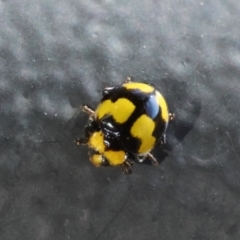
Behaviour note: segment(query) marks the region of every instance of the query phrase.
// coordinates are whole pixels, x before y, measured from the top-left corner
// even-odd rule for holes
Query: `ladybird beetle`
[[[90,150],[90,161],[96,166],[120,166],[123,172],[127,174],[131,173],[131,166],[137,162],[142,162],[148,158],[154,165],[158,165],[158,162],[150,152],[159,141],[162,145],[166,141],[165,132],[167,128],[169,120],[173,120],[174,114],[168,113],[168,107],[166,101],[159,91],[149,84],[138,82],[132,82],[129,77],[121,86],[105,88],[102,93],[102,98],[95,111],[86,105],[82,106],[82,110],[89,115],[89,121],[85,128],[85,137],[74,141],[79,145],[86,144]]]

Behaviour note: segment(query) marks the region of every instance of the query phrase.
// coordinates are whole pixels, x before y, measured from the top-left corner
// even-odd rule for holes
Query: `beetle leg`
[[[132,167],[135,162],[132,160],[128,158],[121,166],[122,168],[122,172],[128,175],[132,173],[131,167]]]
[[[81,139],[77,138],[79,139],[74,140],[74,142],[78,145],[87,145],[88,143],[88,139],[85,138]]]
[[[159,163],[156,159],[151,153],[148,153],[146,154],[148,159],[150,160],[153,165],[159,165]]]
[[[91,108],[86,105],[82,105],[81,108],[82,111],[86,113],[91,117],[93,118],[95,114],[95,111],[91,109]]]
[[[122,167],[122,172],[127,175],[131,174],[132,172],[131,167],[129,165],[125,164],[123,164]]]
[[[131,77],[127,77],[125,81],[124,82],[124,83],[128,83],[133,81],[133,78]]]
[[[169,113],[169,120],[171,121],[175,118],[175,114],[173,113]]]
[[[147,155],[143,155],[139,156],[136,155],[135,158],[136,162],[141,163],[145,161],[147,157]]]
[[[166,143],[166,134],[165,134],[161,137],[160,141],[160,145],[162,145]]]

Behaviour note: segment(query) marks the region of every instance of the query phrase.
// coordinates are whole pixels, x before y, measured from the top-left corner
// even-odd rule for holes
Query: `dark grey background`
[[[201,240],[206,239],[217,240],[240,239],[240,207],[239,203],[240,183],[239,117],[240,85],[240,4],[238,0],[219,1],[149,0],[107,1],[63,0],[7,0],[0,3],[0,95],[1,99],[0,136],[0,239],[8,240],[117,239],[131,240],[184,239]],[[83,114],[75,115],[79,106],[84,103],[97,107],[103,87],[119,85],[128,76],[154,84],[162,91],[168,101],[171,110],[177,117],[168,130],[168,142],[164,148],[156,148],[153,152],[162,164],[157,167],[145,164],[135,165],[132,176],[124,176],[118,168],[96,168],[88,161],[88,148],[75,146],[72,140],[82,135],[88,117]]]

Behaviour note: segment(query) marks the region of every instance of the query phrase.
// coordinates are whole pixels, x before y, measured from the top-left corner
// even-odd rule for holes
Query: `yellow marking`
[[[126,153],[123,151],[119,151],[105,150],[104,139],[103,133],[100,131],[96,132],[94,132],[91,136],[88,143],[89,147],[100,153],[98,154],[94,154],[94,155],[90,157],[90,161],[96,166],[100,166],[103,161],[102,157],[105,157],[110,165],[113,166],[121,165],[121,164],[125,162],[126,158]]]
[[[101,166],[102,162],[103,162],[102,155],[98,154],[95,154],[91,156],[90,159],[90,160],[93,164],[94,165],[97,167]]]
[[[154,87],[153,87],[149,85],[144,83],[133,82],[129,82],[122,85],[127,89],[137,89],[141,90],[141,91],[146,93],[150,93],[154,91]]]
[[[148,152],[154,147],[156,139],[152,136],[152,134],[155,128],[155,122],[150,118],[147,115],[143,114],[136,120],[131,129],[131,132],[132,136],[133,136],[140,139],[141,140],[141,144],[139,149],[138,151],[140,154]]]
[[[169,119],[169,115],[168,108],[167,104],[164,98],[160,93],[159,91],[156,91],[155,94],[157,101],[160,107],[161,107],[162,117],[165,122],[168,123]]]
[[[104,155],[108,161],[108,162],[111,166],[115,166],[120,165],[124,163],[126,159],[126,155],[124,151],[115,151],[109,150],[104,153]]]
[[[91,148],[94,149],[94,150],[100,152],[98,153],[103,153],[105,149],[103,133],[100,131],[96,132],[95,132],[90,136],[88,144],[90,149]]]
[[[135,109],[135,105],[132,102],[125,98],[120,98],[115,102],[110,101],[112,100],[107,100],[101,103],[98,107],[96,111],[96,116],[100,119],[101,119],[106,115],[111,115],[117,123],[121,123],[119,124],[126,122],[131,115]]]

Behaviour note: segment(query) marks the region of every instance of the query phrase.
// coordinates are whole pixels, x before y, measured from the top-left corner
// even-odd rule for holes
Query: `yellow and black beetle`
[[[159,164],[150,152],[158,142],[165,143],[165,132],[167,128],[169,120],[175,115],[169,113],[167,104],[164,98],[159,91],[149,84],[137,82],[133,82],[128,78],[121,86],[105,88],[102,93],[103,97],[95,111],[85,105],[81,109],[89,115],[89,121],[85,129],[85,138],[75,140],[78,145],[85,144],[90,148],[90,161],[96,166],[121,166],[124,173],[131,173],[131,166],[136,162],[142,162],[148,158],[155,165]]]

